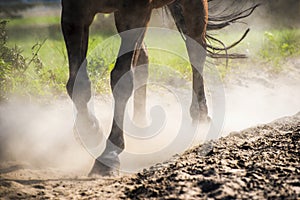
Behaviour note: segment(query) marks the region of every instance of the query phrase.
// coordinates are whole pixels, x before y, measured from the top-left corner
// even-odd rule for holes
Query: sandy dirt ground
[[[140,155],[138,158],[121,155],[121,175],[116,177],[95,177],[91,178],[86,176],[92,165],[94,159],[78,143],[74,137],[72,129],[74,121],[74,113],[70,100],[57,100],[55,104],[39,106],[29,102],[6,104],[0,106],[0,199],[134,199],[278,199],[300,199],[300,140],[300,106],[299,101],[300,59],[293,59],[288,61],[288,68],[280,73],[273,73],[255,68],[232,71],[225,81],[226,107],[226,114],[222,131],[215,140],[203,142],[199,141],[189,146],[187,151],[171,151],[167,153],[161,153],[159,157],[144,157]],[[140,142],[138,146],[127,134],[127,145],[125,151],[130,155],[139,152],[149,155],[160,146],[166,145],[175,131],[178,101],[172,97],[163,103],[167,110],[171,111],[171,120],[165,124],[166,130],[158,140]],[[95,102],[96,116],[100,119],[105,135],[109,132],[112,117],[111,100],[98,102],[96,97]],[[161,102],[159,98],[154,97],[151,102]],[[156,92],[163,97],[169,96],[162,93]],[[158,146],[152,146],[158,141],[160,142]],[[172,102],[177,102],[175,108]]]
[[[32,169],[28,166],[22,165],[12,165],[2,166],[0,170],[0,197],[4,199],[114,199],[122,198],[139,199],[149,198],[176,199],[205,199],[209,198],[222,199],[262,199],[266,198],[277,199],[300,199],[300,112],[294,116],[282,118],[266,125],[261,125],[238,132],[232,133],[228,136],[213,142],[208,142],[187,151],[183,154],[175,156],[167,162],[157,164],[136,174],[117,177],[107,177],[89,178],[85,176],[79,176],[65,173],[57,169]]]

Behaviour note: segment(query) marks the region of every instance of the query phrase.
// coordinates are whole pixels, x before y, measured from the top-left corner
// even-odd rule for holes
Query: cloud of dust
[[[281,117],[293,115],[300,111],[300,102],[299,104],[300,95],[299,90],[300,80],[299,59],[297,63],[298,68],[291,69],[291,71],[287,73],[283,73],[272,78],[268,77],[270,74],[258,70],[250,75],[251,72],[245,72],[246,76],[249,75],[249,78],[242,78],[237,82],[226,87],[226,117],[223,131],[223,135],[227,135],[230,131],[238,131],[254,125],[267,123]]]
[[[75,139],[73,133],[74,111],[70,100],[58,100],[46,105],[18,101],[0,105],[1,155],[1,162],[3,166],[6,161],[14,161],[19,164],[23,164],[41,168],[47,167],[56,168],[70,172],[86,174],[90,168],[94,159]],[[125,136],[126,146],[125,150],[121,155],[121,171],[126,172],[133,172],[156,163],[165,161],[175,154],[180,153],[191,146],[202,142],[206,139],[209,126],[205,125],[194,127],[191,122],[188,111],[190,103],[191,93],[189,89],[182,89],[178,94],[183,96],[183,104],[173,92],[168,91],[164,88],[154,88],[149,86],[147,105],[148,111],[148,119],[164,120],[162,128],[149,138],[133,137],[140,133],[130,133],[129,124],[132,113],[132,97],[128,104],[128,115],[125,127],[126,131]],[[248,71],[248,78],[242,77],[235,82],[226,84],[225,88],[226,102],[225,119],[222,131],[218,136],[224,136],[233,131],[238,131],[259,124],[266,123],[281,117],[294,114],[300,111],[299,98],[300,72],[299,67],[295,77],[295,71],[269,80],[266,74],[260,75]],[[106,137],[109,133],[112,120],[113,100],[109,97],[95,97],[93,101],[96,116],[99,120]],[[180,140],[175,142],[175,138],[180,134],[193,135],[184,142],[181,136]],[[152,109],[159,105],[165,114],[163,118],[159,110]],[[208,101],[214,101],[210,97],[208,93]],[[183,130],[179,131],[180,125]]]
[[[19,99],[8,103],[0,104],[0,146],[1,164],[3,168],[9,163],[17,165],[23,165],[29,167],[35,167],[42,168],[47,167],[60,168],[63,170],[81,172],[85,169],[87,164],[91,165],[91,158],[86,153],[84,149],[78,145],[73,135],[72,129],[74,120],[73,118],[72,107],[69,101],[66,100],[56,101],[48,105],[42,105],[37,103],[25,101]]]
[[[22,101],[21,99],[0,105],[0,155],[1,167],[9,162],[41,168],[58,168],[63,170],[86,174],[90,168],[94,159],[76,140],[73,133],[74,111],[70,100],[57,100],[48,105],[42,105],[37,103]],[[232,78],[233,81],[225,84],[225,117],[222,131],[217,135],[225,136],[234,131],[238,131],[259,124],[266,123],[281,117],[294,114],[300,111],[299,101],[300,97],[299,89],[300,81],[300,61],[295,58],[291,71],[286,71],[273,77],[269,74],[255,68],[247,71]],[[182,89],[179,93],[182,97],[182,101],[178,100],[178,96],[164,88],[150,88],[147,102],[148,118],[150,122],[161,118],[161,110],[151,109],[157,106],[162,108],[165,115],[163,126],[151,138],[143,139],[135,137],[138,133],[131,134],[129,129],[125,135],[126,149],[121,155],[121,169],[126,172],[132,172],[168,159],[173,155],[181,152],[190,146],[203,142],[207,137],[207,133],[211,125],[193,125],[188,112],[191,101],[191,89]],[[112,121],[113,102],[111,98],[95,97],[93,101],[96,116],[99,120],[106,138],[109,133]],[[255,24],[254,27],[263,29],[271,26],[264,20],[264,9],[260,9],[259,14],[248,18],[248,24]],[[128,118],[132,117],[132,98],[128,105]],[[213,100],[208,93],[209,112],[211,113],[211,105]],[[130,119],[127,119],[125,127],[130,127]],[[186,136],[176,140],[179,133]],[[162,14],[158,13],[159,19]]]

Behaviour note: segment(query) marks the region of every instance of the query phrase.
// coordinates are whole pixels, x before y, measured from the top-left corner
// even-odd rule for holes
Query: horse
[[[214,48],[207,43],[207,29],[219,29],[227,26],[232,22],[245,17],[251,14],[255,7],[254,7],[223,17],[222,20],[214,19],[210,21],[219,23],[209,23],[208,4],[211,0],[195,0],[191,1],[183,0],[79,0],[75,1],[71,0],[62,0],[61,26],[67,51],[69,68],[69,78],[66,86],[68,94],[71,98],[77,110],[77,115],[75,123],[80,132],[95,133],[99,132],[99,124],[96,118],[90,111],[87,105],[91,97],[91,85],[86,68],[87,64],[86,56],[88,48],[89,28],[93,21],[94,17],[97,13],[114,13],[114,17],[116,28],[121,38],[121,43],[118,56],[114,67],[111,73],[111,88],[113,92],[114,104],[114,118],[110,134],[106,142],[106,146],[102,154],[95,160],[89,176],[96,174],[105,176],[115,174],[118,170],[120,165],[119,154],[123,151],[125,146],[124,142],[123,125],[124,113],[127,101],[134,92],[134,119],[142,121],[146,119],[146,84],[148,76],[148,66],[149,60],[146,46],[143,40],[146,33],[152,10],[164,7],[168,9],[172,16],[178,29],[182,34],[188,36],[184,38],[189,58],[191,63],[196,63],[196,66],[192,64],[192,85],[193,91],[192,102],[190,108],[190,116],[195,121],[204,121],[209,120],[202,73],[207,54],[215,55],[208,48],[215,50],[227,50],[227,48]],[[195,51],[190,43],[195,40],[204,50],[201,52]],[[116,85],[126,73],[126,77],[122,84],[121,89],[115,90]],[[130,35],[123,35],[120,33],[133,30]],[[134,84],[143,85],[135,90],[134,90]],[[122,53],[125,49],[133,49],[128,52]],[[76,87],[75,91],[75,82],[77,82]]]

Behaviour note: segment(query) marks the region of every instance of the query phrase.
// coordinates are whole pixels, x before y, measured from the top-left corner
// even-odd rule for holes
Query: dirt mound
[[[300,113],[292,118],[284,118],[267,125],[263,125],[248,129],[239,133],[234,133],[215,142],[207,143],[189,151],[162,166],[158,165],[134,176],[128,184],[135,187],[127,186],[125,191],[126,197],[133,198],[179,198],[183,199],[200,198],[206,199],[210,197],[220,199],[242,199],[285,198],[296,199],[300,197],[300,154],[299,150],[300,128]],[[208,146],[211,146],[210,150],[207,152]],[[202,155],[204,151],[206,155]]]
[[[228,136],[215,141],[208,142],[173,158],[167,162],[158,164],[137,174],[118,177],[87,178],[65,173],[55,169],[31,169],[25,165],[15,165],[6,163],[0,170],[0,198],[9,199],[63,198],[74,199],[125,198],[138,199],[151,198],[178,199],[206,198],[227,199],[241,199],[284,198],[295,199],[300,198],[300,155],[299,151],[300,127],[300,112],[297,115],[280,119],[266,125],[257,126],[240,132],[232,133]]]

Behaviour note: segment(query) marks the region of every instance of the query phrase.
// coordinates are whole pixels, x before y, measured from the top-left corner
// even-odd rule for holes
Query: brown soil
[[[296,199],[300,199],[300,141],[300,113],[290,117],[286,117],[265,125],[261,125],[239,132],[235,132],[226,137],[193,148],[180,155],[174,157],[167,162],[158,164],[137,174],[117,177],[101,177],[95,178],[81,177],[54,169],[32,169],[28,166],[2,162],[0,172],[0,198],[7,199],[101,199],[116,199],[120,198],[141,199],[148,198],[157,199],[205,199],[209,198],[220,199]]]

